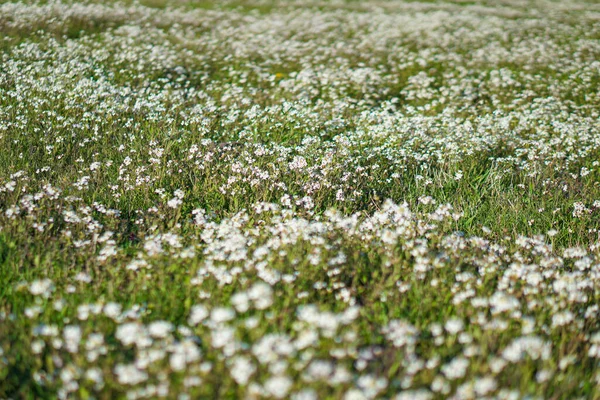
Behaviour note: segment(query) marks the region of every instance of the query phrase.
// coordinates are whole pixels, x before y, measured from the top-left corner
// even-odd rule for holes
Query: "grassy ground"
[[[142,1],[136,2],[0,2],[0,251],[0,398],[151,398],[438,399],[533,399],[600,398],[600,264],[599,260],[600,174],[600,7],[592,1],[546,2],[493,1],[411,2]]]

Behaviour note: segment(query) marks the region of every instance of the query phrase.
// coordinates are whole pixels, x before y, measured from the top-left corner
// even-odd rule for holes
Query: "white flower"
[[[358,379],[357,384],[362,391],[365,396],[370,399],[375,398],[377,394],[386,388],[388,384],[387,379],[382,377],[377,377],[373,375],[363,375]]]
[[[564,312],[557,313],[553,315],[552,320],[552,327],[557,327],[564,326],[570,323],[574,320],[574,316],[572,312],[568,311],[564,311]]]
[[[260,310],[266,309],[271,306],[272,302],[272,288],[267,284],[263,282],[258,282],[253,285],[248,291],[248,297],[253,301],[256,308]]]
[[[212,322],[217,323],[217,324],[226,322],[232,320],[235,316],[235,312],[230,308],[222,307],[218,307],[214,309],[213,309],[210,317]]]
[[[114,319],[115,319],[120,315],[122,308],[123,307],[119,304],[114,302],[108,302],[104,307],[104,314],[108,317]]]
[[[212,342],[212,346],[216,348],[223,348],[233,343],[235,335],[235,329],[225,326],[221,325],[216,328],[212,330],[212,334],[211,336]]]
[[[31,343],[31,349],[34,354],[40,354],[43,350],[45,347],[45,342],[42,340],[36,340]],[[1,352],[0,355],[1,357]]]
[[[535,336],[528,336],[522,337],[513,340],[511,344],[504,349],[501,356],[508,361],[515,363],[520,362],[527,354],[534,360],[540,359],[545,360],[550,357],[551,347],[549,343],[545,342],[540,338]]]
[[[231,303],[238,312],[242,313],[246,312],[249,308],[250,304],[248,294],[244,292],[234,294],[231,298]]]
[[[103,385],[104,381],[103,374],[101,369],[96,367],[92,367],[86,371],[85,377],[89,380],[95,383],[97,389],[101,389]]]
[[[265,382],[264,387],[267,392],[272,396],[278,399],[284,398],[288,393],[293,383],[291,379],[285,376],[275,376],[270,378]]]
[[[171,351],[172,353],[169,359],[170,367],[175,371],[181,371],[185,369],[187,365],[191,363],[196,362],[201,359],[201,354],[199,349],[196,344],[192,341],[187,339],[182,342],[176,344],[172,346]]]
[[[123,324],[118,326],[116,331],[115,336],[123,345],[128,346],[134,344],[139,347],[146,347],[151,344],[151,339],[147,335],[146,329],[140,324],[136,322]]]
[[[416,343],[416,339],[419,332],[414,326],[409,323],[405,321],[397,320],[393,320],[388,323],[388,325],[382,330],[388,340],[392,341],[395,347],[412,346]]]
[[[455,319],[451,319],[446,322],[445,327],[446,331],[451,334],[456,334],[460,332],[461,332],[464,327],[464,325],[463,321],[457,318],[453,318]]]
[[[167,202],[167,205],[171,208],[175,209],[179,207],[183,202],[180,198],[176,197],[174,197]]]
[[[166,321],[155,321],[148,325],[148,331],[151,336],[157,338],[164,338],[168,336],[174,329],[173,325]]]
[[[191,309],[190,315],[188,321],[189,325],[195,326],[208,317],[209,313],[206,307],[202,305],[194,305]]]
[[[334,366],[330,362],[322,360],[313,360],[310,364],[305,372],[307,381],[323,381],[327,380],[329,376],[334,372]]]
[[[288,164],[288,167],[292,170],[302,170],[308,165],[306,160],[304,157],[300,156],[294,156],[293,160]]]
[[[536,382],[541,383],[547,382],[552,376],[553,374],[551,370],[539,370],[536,374]]]
[[[69,325],[64,328],[64,338],[66,347],[69,352],[74,353],[78,351],[79,344],[81,340],[82,335],[81,328],[75,325]]]
[[[30,293],[34,295],[40,295],[44,297],[49,297],[54,288],[53,282],[49,279],[45,279],[41,280],[36,280],[30,283],[29,289]]]
[[[304,389],[299,392],[295,393],[291,396],[291,400],[318,400],[318,396],[315,390],[313,389]]]
[[[498,314],[504,312],[511,311],[520,308],[520,304],[518,300],[514,297],[501,292],[496,292],[490,299],[489,303],[492,307],[492,314]]]
[[[233,361],[230,371],[231,375],[236,382],[240,385],[246,385],[251,375],[255,372],[256,368],[252,363],[249,358],[241,356],[237,356]]]
[[[447,379],[452,380],[464,377],[466,373],[469,363],[468,359],[461,357],[455,357],[452,361],[445,365],[441,369],[442,373],[446,376]]]
[[[474,385],[474,389],[478,396],[482,397],[488,394],[493,391],[497,389],[497,383],[493,377],[486,377],[475,380]]]
[[[135,385],[145,381],[148,379],[148,375],[145,371],[140,371],[135,365],[131,365],[117,364],[114,369],[114,373],[120,383],[126,385]]]
[[[425,389],[420,389],[418,390],[409,390],[401,392],[392,399],[396,400],[430,400],[434,397],[433,393],[432,393]]]
[[[344,396],[344,400],[367,400],[367,398],[363,393],[361,390],[355,389],[351,389],[346,392]]]

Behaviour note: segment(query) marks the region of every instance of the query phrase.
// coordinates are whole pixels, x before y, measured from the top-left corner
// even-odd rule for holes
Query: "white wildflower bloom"
[[[588,351],[588,356],[596,358],[600,358],[600,332],[596,332],[590,337],[590,341],[591,345]]]
[[[151,323],[147,327],[149,335],[155,338],[164,338],[168,336],[174,329],[173,325],[169,322],[165,321],[155,321]]]
[[[235,330],[232,328],[224,326],[220,326],[212,330],[211,339],[212,339],[211,343],[213,347],[218,348],[225,348],[233,344],[234,344]]]
[[[24,315],[31,319],[35,318],[36,317],[42,312],[42,308],[39,306],[34,306],[30,307],[27,307],[24,311]]]
[[[305,380],[309,381],[326,381],[331,374],[332,374],[334,370],[334,366],[330,363],[326,361],[322,360],[313,360],[305,371]]]
[[[184,379],[184,387],[188,388],[201,386],[203,382],[201,378],[197,376],[189,376]]]
[[[288,167],[292,170],[302,170],[308,165],[305,158],[301,156],[295,156],[292,161],[288,164]]]
[[[379,393],[387,388],[388,382],[386,378],[382,377],[378,377],[371,375],[363,375],[357,380],[357,385],[361,390],[366,397],[366,398],[371,399],[376,397],[378,393]]]
[[[101,389],[104,383],[104,376],[102,370],[99,368],[93,367],[89,369],[88,369],[85,374],[86,379],[87,379],[95,383],[95,388],[97,389]]]
[[[144,249],[148,255],[149,256],[153,256],[157,255],[162,254],[164,250],[163,249],[162,243],[159,236],[152,236],[148,238],[144,244]]]
[[[245,292],[238,292],[231,297],[231,303],[236,310],[240,313],[243,313],[247,311],[250,307],[250,299],[247,293]]]
[[[571,323],[574,319],[574,314],[569,311],[565,311],[563,312],[557,313],[553,315],[552,320],[552,325],[553,327],[557,327],[564,326]]]
[[[100,355],[105,355],[108,351],[106,346],[104,344],[104,336],[100,333],[92,333],[88,335],[85,341],[85,348],[87,352],[86,359],[91,362],[97,360]]]
[[[419,332],[414,326],[407,322],[398,320],[393,320],[382,330],[388,340],[392,341],[395,347],[412,346],[416,344],[417,336]]]
[[[275,376],[265,380],[264,387],[267,392],[268,393],[275,398],[280,399],[286,397],[293,383],[293,382],[289,377],[285,376]]]
[[[209,316],[209,312],[207,308],[205,306],[201,305],[195,305],[191,308],[190,315],[188,321],[189,325],[195,326],[197,325]]]
[[[171,208],[175,209],[182,205],[183,203],[183,201],[178,197],[174,197],[167,202],[167,205]]]
[[[351,389],[346,392],[344,396],[344,400],[367,400],[368,398],[361,390],[357,389]]]
[[[271,306],[272,302],[272,294],[273,292],[271,288],[267,283],[260,282],[253,285],[248,291],[248,296],[253,302],[256,308],[260,310],[263,310]]]
[[[201,354],[200,350],[196,344],[192,341],[187,339],[183,341],[175,344],[170,348],[171,354],[169,358],[169,362],[171,367],[174,371],[183,371],[188,364],[195,363],[201,359]]]
[[[313,389],[304,389],[296,393],[292,394],[290,398],[293,400],[316,400],[319,398],[316,391]]]
[[[299,350],[307,348],[313,345],[318,341],[319,337],[318,332],[313,329],[309,329],[305,330],[302,330],[299,334],[294,343],[294,346]]]
[[[434,398],[434,394],[425,389],[421,389],[417,390],[410,390],[404,391],[396,395],[393,399],[396,400],[430,400]]]
[[[252,363],[248,357],[239,356],[234,359],[232,364],[230,368],[230,373],[234,380],[240,385],[246,385],[249,379],[254,373],[256,371],[256,367]]]
[[[30,293],[36,296],[49,297],[54,288],[53,282],[49,279],[45,279],[41,280],[37,280],[30,283],[29,289]]]
[[[469,360],[463,357],[456,357],[451,361],[443,366],[441,369],[442,373],[446,376],[447,379],[452,380],[458,379],[464,377],[469,366]]]
[[[464,324],[462,320],[455,318],[454,318],[447,321],[444,326],[447,332],[451,334],[457,334],[463,330],[464,326]]]
[[[76,281],[86,283],[90,283],[92,280],[91,276],[88,274],[84,272],[79,272],[74,278]]]
[[[541,370],[537,372],[535,378],[538,383],[543,383],[548,381],[553,375],[552,371],[548,370]]]
[[[492,377],[483,377],[475,380],[474,384],[474,389],[476,394],[481,397],[487,395],[497,389],[497,384],[496,380]]]
[[[226,322],[232,320],[235,316],[235,312],[233,309],[225,307],[218,307],[211,310],[210,317],[211,321],[218,324]]]
[[[143,325],[139,323],[135,322],[127,323],[118,326],[116,331],[115,336],[124,346],[129,346],[134,344],[139,347],[146,347],[150,345],[152,341],[147,335],[147,331]]]
[[[133,365],[117,364],[114,369],[114,373],[120,383],[124,385],[136,385],[145,381],[148,379],[148,374],[145,372],[138,369]]]
[[[126,267],[126,269],[129,270],[136,271],[142,268],[146,268],[150,265],[144,260],[140,259],[133,259]]]
[[[266,364],[275,362],[281,357],[287,357],[292,355],[295,353],[295,349],[289,337],[282,334],[267,334],[261,338],[258,342],[253,345],[252,352],[261,364]]]
[[[42,340],[36,340],[31,343],[31,351],[35,354],[40,354],[43,350],[45,347],[45,342]]]
[[[572,216],[575,218],[580,218],[587,214],[591,212],[592,211],[587,208],[586,208],[585,204],[581,202],[575,202],[573,205],[573,209]]]
[[[108,302],[104,307],[104,314],[108,317],[114,319],[118,318],[118,317],[121,313],[122,307],[120,304],[113,302]]]
[[[82,332],[80,327],[75,325],[69,325],[64,328],[64,337],[66,348],[69,352],[74,353],[78,351],[79,346],[82,336]]]
[[[520,304],[518,300],[514,297],[501,292],[497,292],[489,299],[489,303],[492,307],[492,314],[498,314],[504,312],[511,311],[520,308]]]
[[[504,349],[501,356],[508,361],[515,363],[519,362],[526,356],[528,356],[535,360],[539,359],[546,360],[550,357],[551,347],[549,343],[545,342],[540,338],[536,336],[525,336],[513,340],[511,344]]]

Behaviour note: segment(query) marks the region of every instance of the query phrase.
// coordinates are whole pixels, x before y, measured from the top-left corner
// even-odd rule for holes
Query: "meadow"
[[[159,0],[109,1],[0,1],[0,399],[290,399],[295,400],[600,399],[600,3],[581,0],[489,1]]]

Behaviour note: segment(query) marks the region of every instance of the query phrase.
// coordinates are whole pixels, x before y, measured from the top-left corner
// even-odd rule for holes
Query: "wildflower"
[[[271,306],[272,302],[272,289],[268,284],[259,282],[255,284],[249,289],[248,293],[248,297],[253,301],[256,308],[260,310],[266,309]]]
[[[251,362],[249,358],[241,356],[237,356],[234,360],[230,369],[230,372],[235,381],[240,385],[246,385],[251,375],[255,372],[256,368]]]
[[[148,374],[145,372],[138,369],[133,365],[117,364],[114,369],[114,373],[120,383],[126,385],[135,385],[143,382],[148,379]]]
[[[291,379],[286,376],[275,376],[268,379],[267,380],[264,385],[265,390],[273,397],[279,399],[284,398],[288,393],[293,383]]]
[[[209,313],[207,309],[202,305],[196,305],[192,307],[189,318],[188,323],[191,325],[195,326],[199,324],[199,323],[209,316]]]
[[[166,321],[155,321],[148,325],[148,331],[151,336],[155,338],[164,338],[168,336],[172,332],[174,328],[172,324]]]
[[[29,289],[30,293],[36,296],[41,296],[47,298],[49,297],[51,293],[54,289],[53,282],[49,279],[42,280],[38,280],[34,281],[30,284]]]

